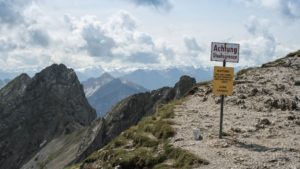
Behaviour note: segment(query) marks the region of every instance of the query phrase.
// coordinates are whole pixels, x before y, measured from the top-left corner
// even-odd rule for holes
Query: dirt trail
[[[235,85],[234,95],[225,98],[224,117],[224,130],[225,135],[222,140],[218,138],[219,131],[220,109],[219,98],[211,94],[211,85],[203,85],[198,87],[198,91],[193,95],[188,97],[186,101],[175,109],[174,128],[176,128],[177,133],[171,141],[175,146],[188,150],[202,158],[208,160],[211,164],[202,167],[209,169],[300,169],[300,120],[299,105],[300,87],[295,85],[293,79],[299,77],[299,69],[281,68],[261,68],[248,72],[247,78],[242,79],[240,84]],[[201,141],[196,141],[193,136],[193,129],[199,129],[203,138]],[[274,70],[280,72],[274,74]],[[278,87],[280,83],[283,87]],[[265,93],[270,91],[272,94]]]

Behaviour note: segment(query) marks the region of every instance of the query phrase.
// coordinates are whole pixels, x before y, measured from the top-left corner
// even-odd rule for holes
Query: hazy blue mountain
[[[97,115],[101,117],[105,115],[116,103],[125,98],[133,94],[148,91],[143,87],[128,81],[114,78],[110,74],[106,73],[103,74],[103,75],[98,78],[91,78],[84,82],[82,82],[86,96],[90,104],[96,109],[97,113]]]
[[[110,82],[115,79],[115,78],[110,75],[111,74],[105,73],[104,74],[97,78],[90,78],[86,81],[82,82],[83,86],[84,86],[84,90],[86,97],[89,97],[95,93],[95,92],[106,84]]]
[[[98,77],[105,72],[101,66],[97,66],[99,67],[90,67],[79,69],[75,69],[76,75],[77,73],[78,79],[82,82],[88,80],[90,78],[96,78]]]
[[[148,89],[156,89],[165,86],[174,86],[174,85],[181,76],[186,75],[190,76],[195,77],[198,82],[200,81],[211,80],[212,78],[213,69],[211,67],[210,69],[200,68],[197,69],[192,67],[187,67],[183,68],[173,68],[161,70],[144,70],[140,69],[128,74],[121,77],[123,79],[125,79],[137,84],[143,86]]]

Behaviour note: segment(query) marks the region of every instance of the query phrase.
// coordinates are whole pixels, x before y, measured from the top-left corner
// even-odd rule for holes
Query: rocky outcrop
[[[82,85],[80,84],[74,71],[61,64],[60,65],[54,64],[37,73],[32,79],[27,75],[23,74],[14,79],[10,83],[0,90],[0,168],[17,169],[30,159],[43,147],[54,138],[71,133],[86,126],[90,125],[96,116],[95,110],[88,104],[84,94]]]
[[[299,59],[300,55],[300,50],[297,51],[289,54],[286,57],[282,58],[276,60],[262,65],[262,68],[273,67],[290,67],[295,68],[299,70],[300,68],[300,63]]]
[[[93,152],[101,148],[118,135],[123,131],[136,124],[144,117],[152,114],[155,110],[158,105],[166,103],[176,98],[179,98],[184,96],[193,88],[196,83],[195,79],[187,76],[182,76],[180,80],[175,86],[174,88],[166,87],[156,90],[149,92],[136,94],[129,97],[123,100],[116,105],[107,115],[102,121],[101,129],[95,137],[93,143],[88,146],[78,157],[75,161],[76,162],[80,161],[84,159]]]
[[[183,76],[179,79],[181,80],[177,83],[176,83],[174,88],[175,90],[175,97],[176,99],[179,98],[183,97],[186,93],[190,91],[192,85],[193,87],[196,83],[196,80],[192,78],[191,78],[188,76]]]
[[[300,76],[299,69],[300,71],[300,51],[299,51],[288,54],[287,56],[268,63],[264,64],[259,68],[253,68],[242,70],[239,73],[238,71],[235,83],[240,85],[235,89],[236,96],[230,98],[229,102],[236,104],[245,109],[249,109],[253,108],[259,112],[274,111],[272,110],[279,109],[284,111],[288,110],[292,111],[299,110],[299,96],[298,91],[296,87]]]

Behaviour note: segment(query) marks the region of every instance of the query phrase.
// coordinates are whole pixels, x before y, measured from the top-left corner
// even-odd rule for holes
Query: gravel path
[[[299,70],[284,68],[261,68],[248,72],[247,78],[242,79],[240,84],[235,85],[234,95],[225,98],[224,117],[224,124],[223,130],[225,135],[222,140],[218,138],[219,130],[220,110],[219,97],[214,96],[211,92],[211,87],[209,84],[200,86],[195,94],[188,96],[182,105],[178,105],[175,110],[174,127],[178,133],[170,140],[175,146],[188,150],[202,158],[208,160],[210,164],[201,168],[214,169],[300,169],[300,124],[299,101],[300,91],[299,86],[294,85],[294,79],[299,77]],[[199,130],[203,139],[199,141],[194,140],[193,130]],[[285,87],[279,87],[275,84],[280,84]],[[273,94],[266,94],[267,90]],[[274,70],[280,72],[274,74]],[[286,80],[286,76],[291,80]],[[258,80],[253,79],[258,77]]]

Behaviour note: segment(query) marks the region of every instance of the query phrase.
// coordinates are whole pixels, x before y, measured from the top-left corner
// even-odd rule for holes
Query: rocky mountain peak
[[[95,117],[95,113],[88,103],[83,92],[83,88],[78,79],[73,69],[68,69],[65,65],[61,64],[53,64],[35,75],[32,79],[32,82],[28,86],[26,90],[26,100],[35,101],[40,97],[45,100],[39,100],[46,104],[46,106],[54,106],[55,110],[58,105],[60,105],[63,107],[69,105],[74,109],[72,113],[67,115],[71,115],[73,119],[69,120],[74,120],[78,122],[82,125],[88,125]],[[58,113],[61,110],[57,109]],[[79,105],[83,107],[79,108]]]
[[[114,105],[121,100],[133,94],[148,91],[141,86],[140,86],[128,81],[119,78],[115,78],[108,73],[103,73],[100,77],[96,78],[91,78],[87,81],[83,82],[85,94],[88,99],[89,103],[95,108],[99,117],[103,117],[112,107]]]
[[[16,80],[25,81],[23,82],[28,81],[29,81],[32,79],[29,77],[30,76],[25,73],[23,73],[21,74],[14,79]]]
[[[24,73],[18,76],[4,87],[1,91],[0,89],[0,100],[7,103],[12,99],[16,98],[17,97],[21,97],[24,93],[25,90],[27,86],[31,81],[31,78],[26,74]]]
[[[114,77],[110,74],[106,72],[100,76],[102,77],[100,78],[107,79],[114,79]]]
[[[90,106],[85,97],[82,86],[79,81],[74,71],[61,64],[53,64],[35,75],[32,79],[27,75],[23,74],[14,79],[5,87],[0,90],[0,95],[6,97],[0,100],[0,168],[20,168],[21,165],[30,158],[45,145],[53,139],[57,137],[71,133],[88,125],[96,118],[96,111]]]
[[[86,94],[86,97],[89,97],[95,93],[98,89],[115,79],[115,78],[108,73],[104,73],[104,74],[97,78],[89,78],[88,80],[83,82],[85,94]]]
[[[25,86],[31,82],[31,78],[25,73],[23,73],[21,74],[14,79],[9,83],[7,84],[6,88],[12,88],[16,89],[23,85],[24,86],[25,84]]]
[[[47,67],[40,72],[36,74],[34,78],[33,77],[33,81],[39,82],[39,83],[43,82],[48,84],[48,86],[54,84],[68,85],[70,84],[79,83],[77,76],[73,69],[69,69],[63,64],[54,64],[48,67]]]

